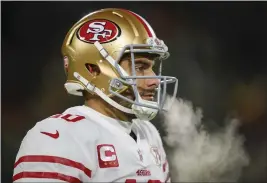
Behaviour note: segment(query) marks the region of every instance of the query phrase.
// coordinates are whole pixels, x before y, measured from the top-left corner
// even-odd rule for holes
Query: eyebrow
[[[154,60],[150,60],[141,58],[139,58],[135,60],[135,64],[148,64],[154,66],[155,65],[155,61]]]

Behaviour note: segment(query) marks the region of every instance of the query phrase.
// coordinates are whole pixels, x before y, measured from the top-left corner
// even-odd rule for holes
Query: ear
[[[86,66],[86,67],[90,73],[94,76],[96,76],[100,74],[100,72],[101,72],[99,67],[97,66],[99,65],[91,64],[87,64],[89,63],[85,64]]]

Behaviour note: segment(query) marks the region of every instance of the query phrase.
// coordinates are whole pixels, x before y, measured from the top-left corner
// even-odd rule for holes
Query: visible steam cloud
[[[176,99],[171,107],[170,111],[164,114],[164,124],[167,134],[164,138],[167,145],[172,148],[172,152],[169,156],[169,161],[171,168],[171,172],[172,182],[236,182],[240,176],[243,167],[249,164],[249,158],[243,147],[244,138],[236,132],[238,125],[238,120],[234,119],[228,121],[225,127],[215,132],[210,132],[205,129],[202,120],[202,112],[200,109],[194,110],[192,104],[188,101],[180,99]],[[170,105],[170,98],[167,98],[166,105]]]

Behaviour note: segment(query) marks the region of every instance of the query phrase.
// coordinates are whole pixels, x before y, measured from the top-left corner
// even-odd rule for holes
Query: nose
[[[151,88],[154,87],[152,88],[157,88],[160,83],[160,79],[156,78],[148,78],[150,79],[146,79],[146,83],[147,87]],[[154,72],[149,76],[156,76]]]

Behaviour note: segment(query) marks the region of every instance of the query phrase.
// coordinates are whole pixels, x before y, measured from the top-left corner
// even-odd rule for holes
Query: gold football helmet
[[[173,100],[176,96],[178,81],[175,77],[161,75],[162,61],[169,57],[168,49],[164,42],[156,37],[155,33],[148,23],[140,16],[128,10],[109,8],[96,11],[87,15],[81,19],[70,29],[65,38],[62,48],[62,52],[64,59],[64,63],[67,79],[65,86],[68,93],[75,95],[82,96],[82,91],[84,90],[92,94],[96,94],[111,105],[126,113],[135,114],[139,119],[150,120],[154,118],[159,110],[168,110],[163,106],[166,96],[166,92],[167,84],[174,83]],[[134,53],[142,53],[155,54],[159,55],[157,62],[159,62],[159,75],[153,76],[135,76],[135,70]],[[157,96],[155,101],[150,101],[142,99],[138,92],[136,84],[136,79],[145,79],[148,78],[156,78],[160,80],[160,84],[157,89]],[[125,54],[130,54],[132,63],[132,75],[127,74],[120,66],[119,62]],[[128,89],[132,90],[135,96],[135,100],[130,100],[121,94]],[[112,96],[116,96],[130,103],[130,107],[124,106],[113,100]],[[92,71],[96,69],[99,71],[96,75]]]

